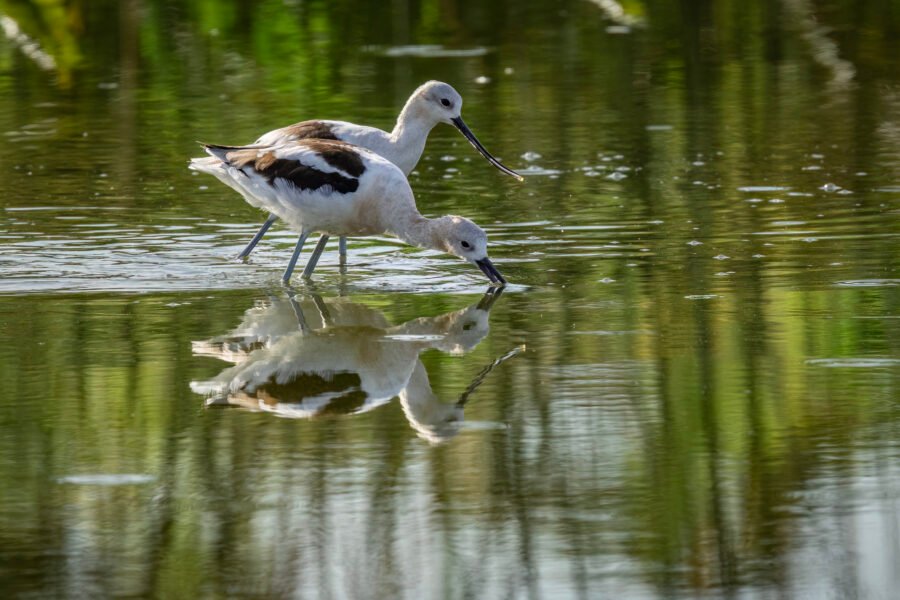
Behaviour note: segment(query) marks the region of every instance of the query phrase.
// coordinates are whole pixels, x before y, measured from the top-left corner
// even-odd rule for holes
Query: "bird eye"
[[[464,240],[461,242],[462,247],[466,249],[470,249],[471,247],[470,243]]]
[[[448,99],[444,98],[440,100],[441,104],[446,107],[450,107],[451,106],[451,102]]]

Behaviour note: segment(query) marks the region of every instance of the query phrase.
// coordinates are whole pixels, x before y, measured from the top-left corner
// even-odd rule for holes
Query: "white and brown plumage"
[[[521,176],[503,165],[484,148],[461,118],[462,98],[456,90],[446,83],[435,81],[429,81],[416,89],[405,104],[392,131],[388,132],[375,128],[341,121],[325,120],[310,120],[268,132],[254,142],[253,146],[272,146],[307,139],[322,139],[346,142],[370,150],[392,162],[406,175],[414,169],[422,154],[429,133],[436,124],[445,123],[455,126],[478,151],[495,167],[521,181]],[[247,257],[276,219],[277,215],[272,214],[238,257]],[[205,157],[191,161],[191,168],[214,165],[217,157]],[[327,237],[322,237],[310,260],[316,262],[327,241]],[[343,235],[340,240],[340,256],[343,264],[346,254],[346,240]]]
[[[313,139],[273,146],[231,147],[204,145],[207,151],[216,161],[194,161],[191,168],[211,174],[243,195],[247,202],[273,214],[301,233],[283,278],[285,282],[289,280],[306,239],[313,232],[343,236],[393,235],[412,245],[450,253],[478,266],[491,282],[502,285],[506,282],[487,256],[487,234],[470,220],[454,215],[430,220],[420,214],[405,175],[396,165],[371,151],[342,142]],[[304,276],[310,276],[319,257],[313,254],[304,271]]]

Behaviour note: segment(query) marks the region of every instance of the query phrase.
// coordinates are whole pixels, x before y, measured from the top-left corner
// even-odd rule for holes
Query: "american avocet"
[[[375,128],[341,121],[323,120],[309,120],[268,132],[254,142],[253,146],[271,146],[304,139],[327,139],[345,142],[371,150],[395,164],[406,176],[414,169],[423,152],[427,137],[432,128],[440,122],[454,125],[476,149],[495,167],[521,181],[523,177],[502,164],[485,149],[461,118],[462,98],[453,87],[443,82],[429,81],[415,90],[404,106],[391,133]],[[273,212],[247,246],[239,253],[238,258],[249,256],[253,249],[277,218]],[[346,237],[340,236],[339,250],[341,263],[346,261]],[[316,261],[324,248],[326,239],[321,238],[310,260]],[[202,163],[215,163],[216,157],[206,157],[192,160],[192,167]]]
[[[407,420],[420,436],[434,443],[448,439],[459,431],[466,402],[491,369],[520,350],[501,357],[482,370],[454,404],[442,402],[432,391],[428,375],[418,356],[430,348],[456,355],[465,354],[479,344],[489,331],[489,313],[501,290],[491,287],[478,303],[439,316],[419,318],[393,327],[379,310],[343,299],[302,298],[274,299],[269,304],[246,311],[243,324],[227,335],[193,343],[193,354],[216,357],[235,364],[210,380],[191,382],[192,391],[208,396],[207,406],[230,406],[292,418],[310,418],[327,414],[359,414],[377,408],[398,397]]]
[[[206,150],[216,161],[194,161],[191,168],[212,174],[244,196],[251,205],[268,211],[301,232],[294,251],[283,276],[283,282],[289,280],[308,235],[314,232],[324,233],[318,244],[323,247],[329,235],[360,236],[391,234],[412,245],[450,253],[476,265],[493,283],[502,285],[507,283],[487,257],[487,237],[483,230],[471,221],[457,215],[431,219],[422,216],[417,209],[412,191],[404,174],[396,165],[371,151],[339,141],[312,139],[267,147],[233,147],[205,145]],[[315,268],[319,254],[313,253],[302,274],[308,278]]]

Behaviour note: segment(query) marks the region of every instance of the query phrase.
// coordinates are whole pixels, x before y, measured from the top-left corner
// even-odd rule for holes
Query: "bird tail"
[[[192,170],[214,174],[224,162],[228,164],[227,153],[238,150],[258,148],[258,146],[233,146],[203,143],[199,142],[210,156],[196,158],[192,158],[189,163],[188,168]]]
[[[236,149],[238,150],[256,148],[252,146],[224,146],[208,144],[203,144],[210,156],[192,158],[189,163],[188,168],[192,170],[212,175],[225,184],[242,195],[248,203],[257,208],[263,208],[258,200],[250,193],[229,173],[232,163],[227,159],[226,154]]]
[[[252,150],[264,148],[266,146],[254,145],[249,145],[237,146],[227,145],[211,144],[202,142],[198,142],[203,146],[207,153],[223,162],[228,162],[226,155],[230,152],[242,150]]]
[[[203,156],[205,157],[191,158],[189,163],[188,168],[195,171],[204,172],[211,172],[217,168],[222,162],[220,159],[214,156]]]

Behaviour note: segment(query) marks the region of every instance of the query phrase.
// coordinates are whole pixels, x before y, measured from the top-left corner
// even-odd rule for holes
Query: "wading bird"
[[[213,175],[243,195],[251,205],[268,211],[301,233],[282,280],[288,282],[307,237],[314,232],[321,232],[326,242],[329,235],[350,236],[390,234],[412,245],[447,252],[474,264],[495,284],[503,285],[507,283],[488,258],[486,233],[470,220],[457,216],[448,216],[432,219],[422,216],[417,209],[412,191],[404,173],[393,163],[371,151],[342,142],[313,139],[268,147],[236,147],[205,145],[206,151],[218,160],[214,162],[194,159],[190,167]],[[304,277],[309,277],[315,268],[319,255],[314,253],[304,269]]]
[[[268,132],[254,142],[253,146],[272,146],[305,139],[321,139],[342,141],[371,150],[395,164],[406,176],[414,169],[423,152],[427,137],[432,128],[439,123],[452,124],[495,167],[521,181],[523,177],[502,164],[485,149],[461,118],[462,98],[453,87],[443,82],[429,81],[415,90],[404,106],[391,133],[375,128],[341,121],[323,120],[309,120]],[[243,258],[249,255],[260,240],[278,217],[273,212],[237,258]],[[309,260],[315,263],[324,249],[328,237],[322,236]],[[216,156],[191,160],[192,168],[200,164],[210,167],[217,161]],[[346,237],[341,235],[339,245],[340,261],[343,265],[346,260]]]

